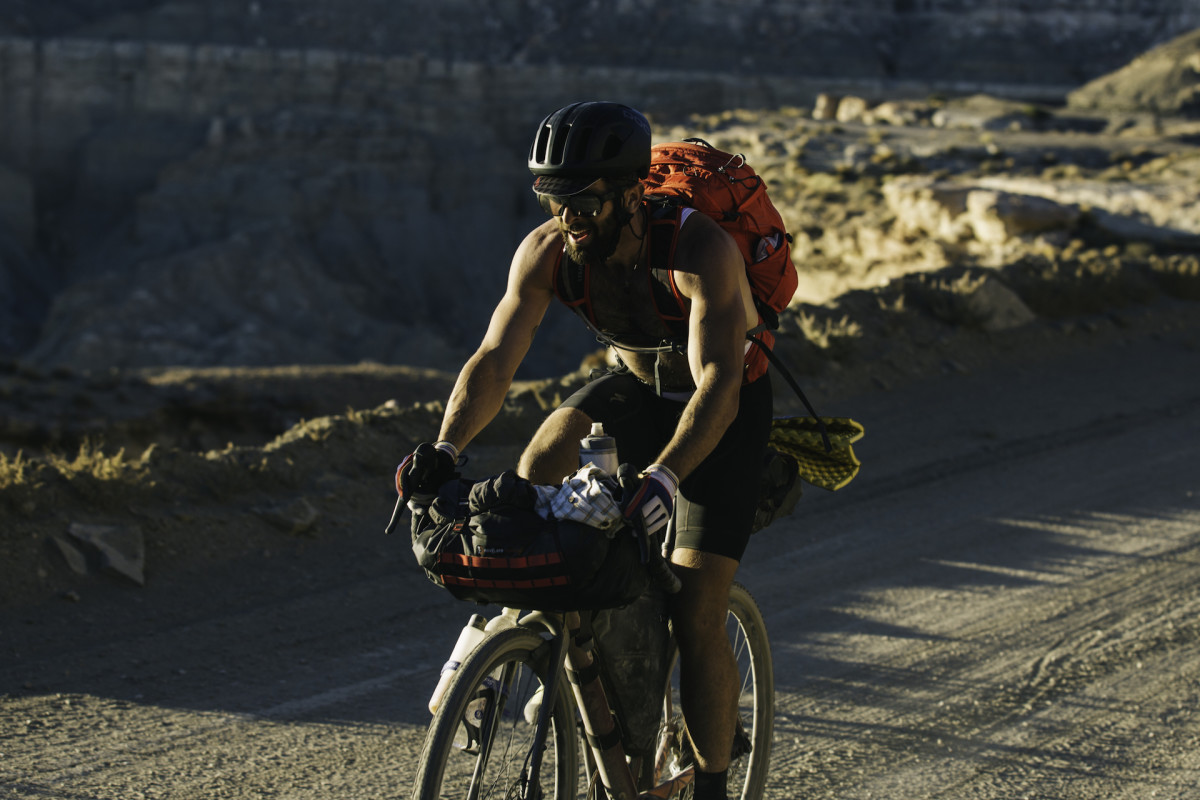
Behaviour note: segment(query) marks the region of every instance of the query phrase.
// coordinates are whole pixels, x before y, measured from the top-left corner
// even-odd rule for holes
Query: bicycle
[[[545,613],[506,608],[485,625],[485,636],[463,660],[450,682],[428,730],[412,795],[415,800],[510,798],[517,800],[575,800],[579,783],[580,734],[585,741],[587,800],[688,799],[693,770],[685,724],[679,704],[676,652],[664,614],[659,615],[657,630],[667,635],[666,655],[656,660],[665,670],[649,680],[653,701],[648,715],[657,718],[651,747],[627,754],[624,743],[631,740],[628,722],[640,710],[610,696],[614,684],[602,658],[597,662],[591,634],[592,612]],[[857,475],[861,465],[851,446],[864,436],[863,425],[849,418],[811,417],[783,417],[774,419],[753,531],[792,511],[804,482],[831,491],[842,489]],[[743,800],[758,800],[764,791],[773,730],[774,680],[769,641],[760,611],[746,587],[735,581],[730,590],[728,625],[741,679],[738,719],[728,785]],[[665,581],[674,578],[659,550],[642,541],[643,562],[654,588],[630,604],[630,614],[645,614],[663,599]],[[405,502],[402,492],[386,532],[396,529]],[[417,543],[414,521],[414,553],[433,542]],[[541,776],[552,776],[547,794]]]
[[[627,753],[624,744],[632,735],[620,702],[614,702],[613,659],[591,635],[595,619],[605,612],[527,613],[508,607],[488,622],[485,637],[462,662],[448,686],[427,733],[412,796],[415,800],[509,798],[572,800],[578,797],[581,738],[585,740],[586,797],[631,800],[638,798],[689,798],[693,767],[678,693],[677,654],[662,607],[664,590],[657,585],[627,609],[611,613],[628,616],[620,625],[641,619],[667,638],[665,665],[649,692],[658,696],[661,709],[649,752]],[[761,798],[765,784],[773,731],[774,683],[769,643],[761,613],[746,587],[735,581],[730,592],[728,625],[741,679],[738,726],[730,769],[730,789],[746,800]]]

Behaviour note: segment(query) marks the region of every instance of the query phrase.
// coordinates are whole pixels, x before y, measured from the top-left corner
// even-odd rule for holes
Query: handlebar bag
[[[620,607],[635,601],[650,583],[638,541],[627,526],[607,531],[574,521],[541,517],[534,509],[537,493],[529,482],[510,471],[482,481],[455,479],[442,486],[432,504],[413,513],[411,527],[414,554],[429,579],[459,599],[529,610],[554,611],[589,610]]]

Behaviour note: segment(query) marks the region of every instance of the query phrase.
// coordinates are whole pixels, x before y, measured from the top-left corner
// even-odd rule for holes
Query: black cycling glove
[[[408,501],[419,495],[434,496],[442,485],[456,477],[455,470],[457,459],[452,447],[447,444],[440,447],[429,441],[418,445],[414,452],[405,458],[396,471],[396,488],[403,500]]]

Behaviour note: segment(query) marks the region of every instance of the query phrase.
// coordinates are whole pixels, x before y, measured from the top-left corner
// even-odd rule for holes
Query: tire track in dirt
[[[355,565],[351,580],[334,577],[331,584],[292,595],[267,595],[266,602],[195,611],[196,619],[166,619],[111,640],[100,637],[93,643],[29,643],[32,653],[7,667],[6,686],[20,675],[39,675],[46,685],[63,691],[7,698],[0,742],[0,797],[29,798],[88,796],[117,798],[328,797],[331,791],[386,796],[380,789],[396,786],[395,796],[405,796],[423,738],[424,702],[465,613],[463,608],[397,571],[397,560],[371,564],[372,574]]]
[[[963,800],[1121,797],[1187,796],[1196,776],[1197,630],[1200,513],[1193,444],[1200,439],[1200,388],[1192,378],[1196,350],[1155,342],[1063,362],[896,390],[839,410],[867,423],[863,475],[844,493],[804,497],[794,516],[755,536],[741,575],[764,610],[775,650],[780,712],[770,798],[942,797]],[[364,513],[352,523],[372,532],[360,537],[331,532],[296,556],[238,565],[107,596],[93,583],[83,601],[0,614],[0,691],[6,692],[0,726],[0,796],[18,798],[214,798],[406,796],[428,714],[421,707],[470,607],[432,589],[412,563],[404,539],[379,542],[380,514]]]
[[[774,556],[746,578],[765,609],[774,644],[780,707],[773,797],[1094,797],[1097,785],[1152,776],[1146,769],[1126,767],[1121,778],[1105,766],[1122,751],[1151,756],[1165,746],[1163,740],[1145,742],[1136,706],[1106,695],[1105,688],[1141,680],[1139,697],[1186,704],[1196,691],[1180,681],[1176,663],[1200,643],[1200,590],[1194,585],[1200,554],[1200,520],[1191,454],[1177,440],[1200,441],[1200,409],[1195,407],[1067,432],[1032,446],[1018,442],[986,455],[968,456],[966,470],[945,464],[941,479],[883,481],[850,507],[822,508],[802,522],[807,528],[836,530],[837,534]],[[1152,774],[1156,781],[1182,786],[1196,776],[1186,762]],[[1066,719],[1039,732],[1036,720]],[[1106,701],[1089,712],[1089,692]],[[1095,772],[1091,784],[1077,778]]]

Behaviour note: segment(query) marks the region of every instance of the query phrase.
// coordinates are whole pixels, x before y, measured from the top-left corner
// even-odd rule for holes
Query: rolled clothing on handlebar
[[[621,521],[621,511],[605,479],[606,473],[594,465],[588,464],[564,479],[561,486],[540,485],[535,487],[538,495],[535,511],[544,518],[568,519],[584,523],[603,530],[608,530]]]
[[[772,416],[772,393],[769,375],[741,387],[738,414],[710,455],[680,484],[675,507],[676,547],[692,548],[741,560],[753,525]],[[644,465],[652,463],[673,435],[687,402],[657,396],[653,387],[622,371],[604,375],[581,388],[565,401],[562,406],[578,408],[596,422],[602,422],[607,433],[616,439],[620,462]]]

